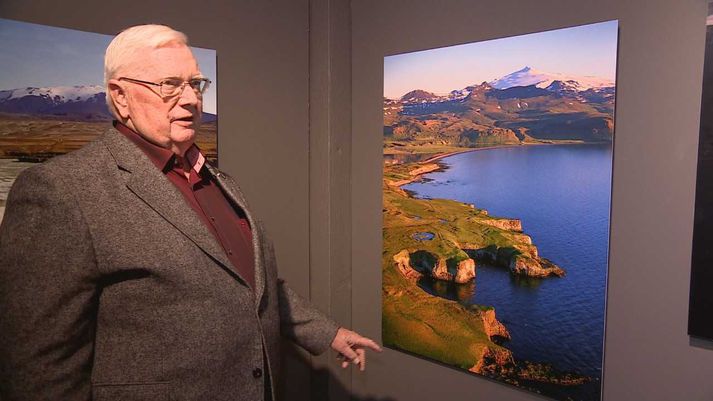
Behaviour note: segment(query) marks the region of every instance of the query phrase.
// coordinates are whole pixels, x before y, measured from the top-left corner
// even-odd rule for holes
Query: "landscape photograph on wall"
[[[557,400],[601,400],[614,136],[618,21],[604,22],[389,56],[384,57],[383,138],[383,167],[382,338],[385,346]]]
[[[0,222],[3,215],[10,187],[22,170],[51,158],[80,148],[109,129],[113,118],[106,105],[103,73],[104,53],[113,36],[4,19],[0,19],[0,46],[3,50],[0,56],[0,90]],[[196,143],[208,160],[217,161],[216,50],[191,47],[202,73],[213,82],[203,98],[202,124]]]
[[[708,1],[708,13],[706,23],[706,36],[699,137],[693,237],[692,252],[688,328],[688,335],[713,341],[713,290],[713,251],[710,246],[713,241],[713,184],[713,28],[713,2]]]

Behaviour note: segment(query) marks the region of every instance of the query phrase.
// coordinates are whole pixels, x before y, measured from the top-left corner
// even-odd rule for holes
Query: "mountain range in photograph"
[[[603,78],[570,76],[539,71],[527,66],[519,70],[492,81],[455,89],[446,94],[436,94],[416,88],[397,99],[384,99],[384,134],[387,146],[395,151],[402,145],[427,147],[435,146],[474,147],[484,145],[513,144],[541,141],[562,140],[590,142],[612,142],[613,130],[615,86],[613,80]]]
[[[80,85],[76,86],[39,87],[30,87],[4,90],[0,90],[0,113],[21,114],[38,117],[63,118],[74,121],[111,121],[113,117],[107,107],[105,99],[105,87],[97,85]],[[217,117],[213,114],[203,112],[203,122],[214,122]]]

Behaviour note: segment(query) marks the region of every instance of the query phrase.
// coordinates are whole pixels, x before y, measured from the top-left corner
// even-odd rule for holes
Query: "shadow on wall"
[[[297,351],[295,346],[284,340],[282,345],[283,355],[283,363],[278,395],[278,401],[339,401],[343,400],[358,401],[398,401],[394,398],[388,397],[376,397],[372,396],[362,397],[351,394],[337,379],[332,372],[326,369],[312,370],[308,359],[301,353]],[[330,397],[329,382],[334,386]],[[309,393],[310,381],[313,393]],[[329,361],[336,365],[337,361]],[[301,387],[297,390],[295,386]]]

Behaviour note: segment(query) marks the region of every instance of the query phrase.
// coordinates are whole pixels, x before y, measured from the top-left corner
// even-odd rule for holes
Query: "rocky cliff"
[[[565,271],[547,259],[543,258],[534,258],[521,255],[517,255],[512,257],[508,266],[511,272],[516,275],[521,275],[531,277],[547,277],[551,276],[562,277],[565,275]]]
[[[511,339],[510,333],[507,329],[501,322],[497,320],[496,313],[494,308],[490,308],[479,312],[485,328],[486,334],[492,339],[495,337],[499,337],[507,340]]]
[[[460,284],[468,283],[474,279],[476,275],[476,265],[474,260],[469,258],[456,262],[454,261],[450,263],[444,258],[440,258],[426,251],[420,250],[415,250],[411,251],[404,249],[394,255],[393,259],[398,270],[406,277],[410,279],[417,279],[424,275],[440,280],[447,281],[451,281]],[[449,264],[455,265],[455,268],[449,269]]]

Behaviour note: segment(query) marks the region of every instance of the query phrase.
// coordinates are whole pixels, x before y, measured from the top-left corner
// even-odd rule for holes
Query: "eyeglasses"
[[[195,78],[185,81],[175,78],[170,78],[164,79],[157,83],[125,77],[121,77],[117,80],[123,80],[134,83],[147,85],[158,86],[160,96],[167,98],[174,97],[181,94],[186,85],[190,86],[197,95],[200,96],[207,90],[211,82],[208,78]]]

